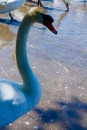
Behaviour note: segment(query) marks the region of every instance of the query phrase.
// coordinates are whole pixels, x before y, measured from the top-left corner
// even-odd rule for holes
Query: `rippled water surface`
[[[64,4],[62,0],[42,0],[43,5],[54,19],[54,26],[58,32],[57,36],[51,32],[45,27],[42,25],[35,23],[31,29],[28,39],[27,46],[27,50],[28,56],[31,66],[33,70],[36,74],[40,81],[43,88],[43,94],[42,99],[38,107],[31,113],[30,122],[27,123],[32,130],[31,122],[32,118],[32,114],[37,114],[37,128],[39,127],[46,130],[51,130],[51,128],[54,130],[87,130],[87,1],[77,0],[69,0],[70,10],[67,12]],[[15,46],[17,31],[20,23],[16,21],[11,24],[0,23],[0,75],[2,78],[6,78],[10,80],[15,80],[21,82],[21,78],[17,69],[15,57]],[[27,3],[18,10],[12,12],[13,16],[16,20],[21,20],[25,14],[31,6],[35,6],[35,3]],[[7,22],[10,19],[8,14],[0,15],[3,19],[7,18]],[[51,115],[49,118],[46,116],[53,112],[54,115],[51,119]],[[40,117],[40,112],[45,115]],[[26,121],[28,117],[24,117],[24,121]],[[36,120],[32,120],[35,125]],[[21,124],[19,121],[16,125]],[[36,115],[33,115],[35,119]],[[25,126],[26,130],[28,128]],[[39,118],[41,118],[39,122]],[[15,128],[15,124],[14,125]]]

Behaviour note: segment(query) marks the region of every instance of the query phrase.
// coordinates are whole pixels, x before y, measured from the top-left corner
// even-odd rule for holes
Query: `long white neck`
[[[27,86],[31,86],[31,85],[33,81],[32,81],[34,77],[33,71],[32,70],[28,62],[28,60],[26,50],[27,39],[30,28],[32,24],[33,23],[29,20],[29,16],[27,14],[22,21],[22,22],[19,28],[17,36],[16,47],[16,55],[17,65],[21,76],[23,80],[24,85],[24,89],[26,90],[28,89]]]

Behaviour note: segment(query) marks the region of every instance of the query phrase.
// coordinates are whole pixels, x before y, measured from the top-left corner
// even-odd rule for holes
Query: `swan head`
[[[57,34],[57,32],[53,26],[52,24],[54,21],[54,20],[48,13],[48,11],[41,7],[37,6],[38,7],[34,7],[29,10],[29,13],[28,13],[31,18],[32,23],[37,22],[42,24],[48,28],[49,30],[55,34]]]

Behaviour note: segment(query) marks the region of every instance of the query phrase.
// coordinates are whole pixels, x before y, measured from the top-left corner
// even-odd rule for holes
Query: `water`
[[[40,81],[43,88],[43,96],[41,101],[37,108],[38,110],[35,110],[35,114],[38,114],[38,120],[40,118],[41,126],[37,119],[37,124],[33,124],[46,130],[46,128],[50,129],[54,129],[75,130],[86,130],[87,128],[87,71],[87,2],[79,0],[69,0],[70,7],[70,11],[67,12],[64,4],[62,0],[46,1],[42,0],[42,3],[47,10],[49,11],[50,15],[55,19],[53,24],[59,34],[55,35],[42,25],[38,24],[34,24],[30,31],[28,40],[27,45],[27,51],[30,63],[34,72],[35,72]],[[14,51],[15,47],[16,36],[18,28],[18,25],[16,26],[12,24],[9,25],[1,23],[0,26],[0,40],[0,75],[2,78],[6,78],[10,80],[22,81],[16,66],[15,55]],[[26,12],[27,12],[29,8],[28,3],[20,8],[20,9],[13,12],[13,16],[18,20],[21,20]],[[52,118],[45,120],[46,115],[50,113],[55,113],[52,120]],[[0,17],[9,19],[9,16],[7,14]],[[40,117],[39,112],[41,109],[44,116]],[[32,123],[28,126],[33,129]],[[36,123],[36,120],[33,120],[33,123]],[[50,123],[51,119],[54,123]],[[32,6],[35,4],[33,2]],[[32,116],[29,118],[32,119]],[[15,123],[18,125],[18,122]],[[44,125],[46,122],[46,126]],[[35,117],[34,113],[33,114]]]

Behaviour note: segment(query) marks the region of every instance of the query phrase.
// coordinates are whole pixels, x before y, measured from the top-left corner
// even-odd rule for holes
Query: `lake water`
[[[18,125],[17,129],[19,130],[21,126],[28,130],[27,126],[23,125],[23,123],[28,119],[31,125],[28,127],[32,130],[35,124],[42,130],[52,130],[50,129],[57,130],[87,130],[87,1],[77,0],[69,0],[70,10],[67,12],[64,4],[62,0],[51,0],[53,1],[47,0],[42,0],[43,5],[54,19],[54,26],[58,32],[57,36],[51,32],[45,27],[39,24],[34,24],[30,31],[27,43],[27,50],[29,61],[33,70],[36,74],[40,81],[43,89],[43,95],[38,107],[26,116],[17,121],[11,126],[8,127],[13,130],[17,124]],[[18,27],[18,24],[14,22],[10,24],[0,23],[0,77],[10,79],[8,80],[22,81],[16,66],[15,53],[15,44]],[[35,6],[35,3],[27,3],[18,10],[12,12],[13,17],[17,20],[21,20],[26,12],[28,11],[31,6]],[[10,19],[8,14],[0,15],[3,19],[7,18],[7,22]],[[54,116],[50,116],[52,112]],[[41,112],[43,115],[45,116],[41,116]],[[29,115],[29,120],[27,117]],[[20,122],[25,121],[22,123]],[[48,116],[46,116],[49,115],[49,119]]]

